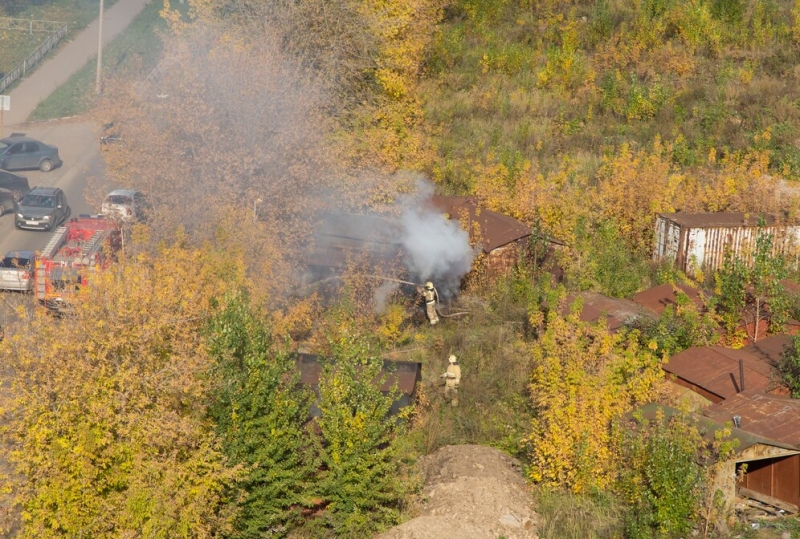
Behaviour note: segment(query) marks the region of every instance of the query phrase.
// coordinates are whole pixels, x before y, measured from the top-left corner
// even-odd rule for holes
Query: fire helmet
[[[457,358],[456,356],[451,354],[448,359],[450,363],[455,363],[457,362]]]
[[[434,287],[432,282],[429,281],[425,283],[425,288],[429,290],[432,290]]]

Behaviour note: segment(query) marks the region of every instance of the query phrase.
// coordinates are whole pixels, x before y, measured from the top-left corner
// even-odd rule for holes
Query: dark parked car
[[[57,148],[21,134],[14,134],[9,137],[0,139],[0,169],[11,170],[38,169],[44,172],[48,172],[62,164]]]
[[[27,178],[23,176],[19,176],[5,171],[0,170],[0,189],[5,189],[13,192],[15,201],[19,201],[30,189]]]
[[[54,229],[66,221],[70,213],[64,192],[60,188],[44,187],[36,187],[26,194],[18,204],[15,217],[15,226],[19,229],[28,229],[49,231]]]
[[[0,188],[0,215],[2,215],[9,211],[13,211],[16,206],[16,202],[15,197],[13,192],[7,189]]]
[[[31,291],[33,287],[33,270],[35,254],[33,251],[11,251],[6,254],[4,258],[0,261],[0,289],[4,290]]]

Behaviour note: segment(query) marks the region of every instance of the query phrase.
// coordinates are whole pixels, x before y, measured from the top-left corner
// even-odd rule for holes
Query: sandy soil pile
[[[471,539],[533,539],[537,537],[536,528],[537,517],[533,509],[532,498],[516,461],[500,451],[489,447],[475,445],[445,446],[433,454],[421,458],[418,463],[425,482],[417,517],[381,534],[377,539],[431,539],[448,538]]]

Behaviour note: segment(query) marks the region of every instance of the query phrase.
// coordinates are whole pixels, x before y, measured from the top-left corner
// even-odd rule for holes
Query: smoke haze
[[[405,250],[404,263],[411,274],[417,277],[421,282],[432,281],[443,299],[457,295],[461,280],[470,270],[475,254],[469,243],[468,233],[461,229],[458,222],[447,220],[444,215],[425,205],[404,210],[402,217],[404,235],[401,242]]]

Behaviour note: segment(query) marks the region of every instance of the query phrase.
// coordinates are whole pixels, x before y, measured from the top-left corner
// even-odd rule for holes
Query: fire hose
[[[356,274],[356,276],[371,278],[415,286],[417,287],[422,286],[422,284],[394,278],[384,276],[368,274]],[[472,314],[468,311],[453,313],[447,315],[443,314],[437,307],[436,311],[439,316],[445,318],[450,318],[467,315]],[[315,282],[303,288],[307,288],[318,285],[324,282],[335,280],[342,280],[341,276],[335,276]]]
[[[387,277],[383,276],[366,274],[362,274],[361,276],[379,279],[406,284],[417,286],[422,286],[421,284]],[[449,318],[461,316],[471,314],[471,313],[467,311],[449,314],[450,315],[445,315],[436,307],[436,311],[439,316],[445,318]]]

